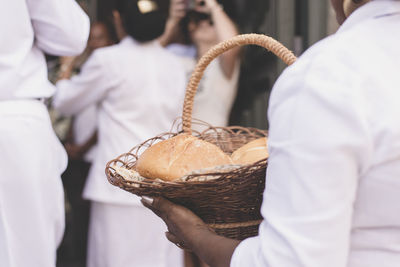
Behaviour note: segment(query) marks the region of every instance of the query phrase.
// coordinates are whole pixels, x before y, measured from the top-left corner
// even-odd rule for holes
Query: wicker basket
[[[251,141],[267,135],[266,131],[259,130],[254,128],[232,127],[211,127],[200,133],[191,131],[193,101],[198,86],[205,69],[211,61],[224,52],[235,47],[249,44],[253,44],[261,46],[272,52],[280,58],[287,64],[291,64],[297,59],[292,53],[277,41],[264,35],[250,34],[237,36],[227,41],[221,43],[212,48],[201,58],[194,71],[188,84],[185,97],[182,120],[182,125],[177,127],[176,131],[157,136],[135,147],[129,152],[109,162],[106,168],[106,174],[110,183],[134,194],[141,196],[162,196],[169,199],[173,202],[184,206],[190,209],[219,234],[231,238],[241,240],[258,234],[258,228],[262,218],[260,211],[265,183],[265,175],[267,164],[267,158],[253,164],[240,167],[230,171],[188,175],[188,181],[167,182],[148,179],[141,181],[134,181],[125,179],[117,173],[115,166],[134,169],[138,156],[147,148],[159,141],[164,140],[183,132],[191,134],[217,145],[226,153],[231,154],[234,150]],[[201,177],[213,178],[206,181],[201,181]]]

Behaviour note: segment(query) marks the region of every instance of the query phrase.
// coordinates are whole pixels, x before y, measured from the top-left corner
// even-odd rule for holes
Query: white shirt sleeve
[[[46,53],[59,56],[70,56],[79,54],[85,49],[89,33],[89,18],[80,7],[75,0],[26,0],[28,7],[31,20],[35,34],[35,41],[37,46]]]
[[[61,80],[56,83],[57,90],[52,103],[54,108],[64,115],[69,116],[77,114],[85,108],[93,104],[101,102],[109,91],[116,87],[120,82],[117,75],[112,74],[101,54],[96,50],[82,67],[80,74],[73,77],[69,80]]]
[[[260,227],[259,236],[245,240],[236,248],[230,266],[237,267],[249,266],[260,267],[276,266],[293,267],[347,267],[353,209],[359,179],[366,170],[372,151],[372,140],[368,131],[368,123],[366,117],[367,106],[360,87],[361,79],[351,67],[342,63],[347,61],[342,59],[347,55],[332,52],[311,60],[301,59],[286,71],[281,77],[273,90],[270,102],[269,117],[270,121],[269,146],[270,155],[262,211],[264,220]]]

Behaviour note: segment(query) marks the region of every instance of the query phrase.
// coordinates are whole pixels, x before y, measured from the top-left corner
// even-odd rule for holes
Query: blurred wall
[[[264,129],[268,128],[266,113],[270,90],[277,77],[284,68],[284,64],[272,54],[266,51],[264,48],[250,46],[244,48],[238,92],[238,96],[232,110],[230,124]],[[237,22],[242,33],[248,33],[253,32],[266,34],[278,40],[290,49],[293,49],[295,25],[295,0],[255,0],[249,1],[241,0],[237,0],[236,5],[241,5],[239,9],[241,14],[238,18]]]
[[[240,9],[243,13],[238,22],[241,27],[242,32],[258,32],[267,34],[281,42],[287,47],[292,50],[299,56],[314,43],[333,33],[337,30],[338,26],[329,0],[265,0],[255,1],[237,0],[236,3],[243,5]],[[267,129],[268,123],[266,117],[270,92],[275,81],[286,66],[274,56],[260,49],[249,48],[244,54],[238,97],[231,114],[231,124]],[[252,14],[256,14],[256,18],[262,17],[262,19],[254,19]],[[265,8],[259,8],[262,2]]]

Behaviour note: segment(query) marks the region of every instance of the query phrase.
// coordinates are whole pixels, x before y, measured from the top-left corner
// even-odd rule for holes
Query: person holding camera
[[[224,11],[222,6],[215,0],[171,0],[170,7],[170,14],[167,22],[165,31],[160,40],[161,44],[180,56],[180,58],[185,68],[187,78],[189,78],[198,60],[211,48],[220,42],[231,38],[238,35],[238,30],[234,23]],[[193,114],[193,118],[204,121],[214,126],[227,126],[231,109],[236,96],[239,74],[240,65],[239,54],[240,49],[236,48],[226,52],[212,62],[206,70],[203,77],[194,100]],[[202,127],[194,125],[194,129],[201,130]]]

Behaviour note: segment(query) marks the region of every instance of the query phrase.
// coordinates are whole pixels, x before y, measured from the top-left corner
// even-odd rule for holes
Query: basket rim
[[[182,177],[172,181],[167,181],[160,178],[153,179],[144,177],[142,181],[128,180],[118,174],[116,170],[110,165],[116,162],[122,162],[122,161],[115,159],[108,162],[106,168],[106,172],[107,178],[111,183],[110,178],[111,174],[110,169],[114,171],[113,175],[118,178],[119,181],[125,184],[133,184],[158,186],[168,185],[175,186],[179,186],[191,184],[192,185],[203,185],[208,184],[211,182],[217,182],[226,179],[232,180],[236,178],[227,178],[222,174],[231,174],[240,173],[247,170],[254,168],[261,168],[266,167],[268,161],[268,157],[267,157],[251,164],[246,164],[231,170],[215,172],[205,172],[203,173],[186,175]],[[222,176],[218,178],[202,181],[194,180],[190,180],[191,178],[200,177],[202,176]],[[186,176],[188,181],[179,180]],[[124,156],[125,154],[120,155]]]
[[[129,180],[122,177],[113,166],[114,166],[119,162],[121,166],[129,170],[133,168],[126,166],[129,164],[135,164],[139,157],[138,152],[141,148],[147,145],[151,146],[158,140],[162,141],[181,134],[189,134],[180,130],[176,132],[165,132],[149,139],[135,146],[126,153],[121,154],[116,158],[109,161],[106,165],[105,173],[109,182],[114,185],[124,184],[129,185],[135,184],[141,186],[152,186],[156,187],[169,186],[198,185],[205,185],[214,182],[218,182],[229,178],[223,176],[227,174],[233,174],[231,175],[242,173],[252,169],[266,168],[268,161],[268,157],[259,160],[250,164],[245,164],[229,170],[212,171],[212,170],[194,174],[185,175],[175,180],[171,181],[162,180],[161,178],[153,179],[145,177],[140,181]],[[201,138],[208,134],[219,133],[223,132],[234,135],[247,134],[251,134],[260,138],[268,136],[268,132],[257,128],[237,126],[215,127],[209,125],[209,127],[194,135]],[[201,181],[192,179],[200,176],[222,176],[217,178]],[[131,160],[130,162],[121,160],[122,158]],[[187,180],[179,180],[186,176]]]

